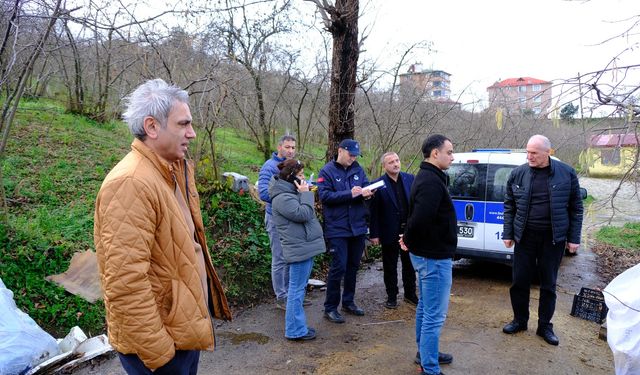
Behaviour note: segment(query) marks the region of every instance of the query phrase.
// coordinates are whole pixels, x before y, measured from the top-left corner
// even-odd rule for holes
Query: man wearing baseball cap
[[[332,258],[327,280],[326,297],[324,305],[324,317],[333,323],[344,323],[345,319],[338,311],[338,307],[342,302],[342,310],[347,313],[358,316],[362,316],[366,313],[355,304],[354,298],[355,294],[356,276],[364,249],[367,230],[366,216],[368,212],[363,201],[372,197],[374,192],[363,188],[369,184],[366,174],[356,159],[361,153],[359,143],[352,139],[346,139],[340,142],[336,160],[328,162],[321,170],[317,181],[319,197],[323,207],[324,229],[325,236],[329,244],[328,248]],[[341,282],[344,278],[344,287],[341,294]]]

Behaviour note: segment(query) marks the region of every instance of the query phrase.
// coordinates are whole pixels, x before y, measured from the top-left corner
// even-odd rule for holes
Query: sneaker
[[[276,299],[276,308],[281,310],[286,311],[286,308],[287,302],[286,298],[282,298],[284,299]]]
[[[452,363],[454,357],[450,354],[439,352],[438,355],[438,360],[439,364],[448,364]],[[420,352],[417,352],[415,357],[414,362],[420,366],[421,362]]]
[[[345,323],[345,319],[344,318],[339,312],[334,310],[334,311],[324,312],[324,317],[331,322],[340,324]]]
[[[307,341],[312,340],[316,338],[316,333],[315,329],[311,328],[308,328],[308,331],[306,335],[300,337],[292,338],[287,337],[288,340],[293,341]]]
[[[384,307],[388,309],[396,309],[398,308],[398,304],[397,300],[393,300],[389,299],[384,303]]]

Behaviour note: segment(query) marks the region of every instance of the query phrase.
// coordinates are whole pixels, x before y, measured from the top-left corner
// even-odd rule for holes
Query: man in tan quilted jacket
[[[187,92],[156,78],[141,85],[126,99],[126,110],[123,117],[135,138],[130,151],[107,175],[96,198],[94,238],[104,297],[109,340],[117,351],[124,369],[130,374],[196,374],[200,350],[213,350],[215,342],[212,318],[231,320],[231,314],[221,285],[208,252],[192,164],[185,159],[189,143],[196,136],[188,103]]]

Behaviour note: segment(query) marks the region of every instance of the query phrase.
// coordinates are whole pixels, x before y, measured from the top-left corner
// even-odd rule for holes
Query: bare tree
[[[243,110],[245,107],[243,102],[237,95],[233,98],[247,125],[252,132],[258,143],[258,147],[263,153],[266,160],[270,157],[272,124],[268,121],[265,101],[264,80],[270,63],[269,59],[273,58],[277,48],[275,43],[271,43],[278,35],[289,32],[290,26],[286,15],[291,6],[291,1],[276,2],[271,8],[266,11],[263,17],[255,18],[250,16],[254,14],[245,3],[237,4],[232,0],[226,0],[227,10],[227,16],[223,22],[212,24],[212,28],[222,35],[225,41],[226,55],[233,62],[242,66],[250,77],[253,87],[253,94],[257,109],[257,125],[252,120],[252,115]]]
[[[51,8],[40,8],[43,14],[33,16],[36,20],[45,17],[46,23],[42,29],[29,27],[21,28],[27,24],[29,16],[20,14],[24,11],[21,7],[20,1],[16,0],[13,7],[10,21],[7,27],[0,51],[0,71],[2,75],[0,79],[0,92],[5,91],[6,97],[2,106],[0,117],[0,163],[4,158],[4,153],[18,105],[21,99],[35,63],[39,57],[48,38],[62,12],[61,5],[61,0],[57,0]],[[7,210],[3,179],[0,169],[0,220],[6,223],[7,219]],[[20,39],[28,43],[23,46],[19,46],[15,43]],[[18,55],[24,51],[24,56],[20,61]],[[23,17],[27,22],[22,22]],[[23,36],[25,32],[30,34]]]
[[[316,4],[321,15],[326,29],[332,34],[333,38],[331,81],[329,112],[328,148],[326,155],[326,161],[332,160],[337,154],[338,145],[341,140],[354,137],[355,129],[355,111],[356,77],[360,46],[358,36],[359,0],[335,0],[335,4],[330,4],[328,0],[307,0]]]

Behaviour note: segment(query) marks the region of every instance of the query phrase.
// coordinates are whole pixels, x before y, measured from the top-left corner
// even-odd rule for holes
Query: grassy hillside
[[[20,106],[1,167],[9,206],[9,228],[0,229],[0,278],[13,293],[17,304],[46,329],[54,334],[66,334],[65,330],[77,324],[93,335],[103,329],[103,307],[101,301],[93,305],[45,280],[45,276],[65,272],[74,252],[93,249],[93,208],[95,196],[106,173],[127,151],[130,141],[127,128],[118,123],[100,125],[84,118],[67,114],[58,106],[46,101],[24,101]]]
[[[4,160],[0,160],[9,207],[9,227],[0,226],[0,278],[13,293],[17,304],[44,328],[55,336],[62,337],[75,324],[91,335],[104,331],[104,307],[102,302],[91,304],[46,280],[46,276],[66,272],[73,253],[93,249],[93,214],[95,197],[106,174],[128,151],[132,138],[125,125],[119,122],[99,124],[85,118],[64,113],[61,107],[52,102],[40,100],[21,103],[5,154]],[[264,297],[270,286],[270,257],[267,237],[262,224],[262,208],[248,196],[238,196],[198,174],[210,250],[232,303],[246,302]],[[254,182],[263,160],[253,141],[244,138],[236,131],[221,129],[218,135],[221,169],[247,174]],[[208,169],[204,162],[199,168],[199,173]]]

